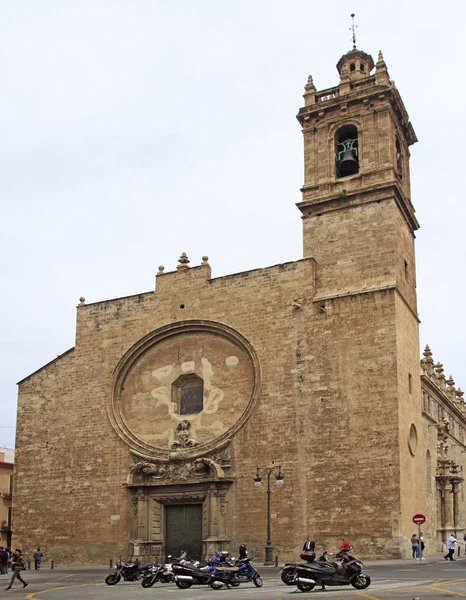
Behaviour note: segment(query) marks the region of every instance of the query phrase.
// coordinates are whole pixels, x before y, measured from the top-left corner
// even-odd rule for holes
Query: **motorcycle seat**
[[[308,567],[312,569],[312,571],[313,571],[325,573],[330,573],[335,572],[335,568],[331,565],[327,565],[315,563],[311,563],[313,564]]]

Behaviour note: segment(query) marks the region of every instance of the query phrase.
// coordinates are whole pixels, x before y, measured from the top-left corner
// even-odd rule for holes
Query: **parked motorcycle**
[[[175,576],[174,574],[173,567],[178,564],[184,564],[186,562],[186,552],[183,552],[180,557],[174,559],[170,556],[168,556],[168,563],[152,563],[146,570],[142,578],[141,584],[145,589],[153,586],[156,582],[165,583],[169,583],[173,581]]]
[[[219,589],[226,585],[227,587],[234,586],[252,581],[256,587],[262,587],[263,583],[262,579],[253,564],[251,558],[248,557],[237,561],[237,566],[224,566],[222,565],[216,566],[211,574],[211,579],[209,584],[212,589]]]
[[[321,585],[323,590],[327,586],[338,586],[351,585],[357,589],[365,589],[371,584],[371,578],[363,572],[363,563],[349,553],[341,557],[341,564],[318,560],[308,564],[297,565],[296,570],[296,584],[299,590],[304,592],[310,591],[317,585]],[[328,553],[325,551],[321,558],[326,559]]]
[[[282,580],[284,584],[291,585],[296,584],[296,568],[300,563],[293,562],[293,563],[287,561],[280,571],[280,575]],[[315,552],[311,551],[304,551],[300,554],[300,558],[307,563],[312,563],[315,559]],[[322,560],[321,556],[318,560]]]
[[[151,587],[156,581],[158,581],[160,576],[165,568],[165,565],[161,563],[153,563],[147,570],[143,575],[141,583],[142,587],[147,588]]]
[[[108,575],[105,579],[105,583],[108,585],[116,585],[122,578],[126,581],[136,581],[142,577],[144,573],[146,573],[151,564],[142,567],[136,563],[127,563],[119,559],[114,567],[114,572]]]
[[[181,589],[185,589],[189,588],[193,585],[206,585],[210,583],[211,579],[211,575],[213,567],[209,564],[202,566],[204,567],[195,566],[191,564],[174,564],[172,567],[176,586]]]
[[[221,567],[235,567],[234,560],[229,558],[229,551],[216,550],[214,559],[206,562],[202,564],[197,561],[183,564],[174,564],[172,567],[175,577],[175,584],[181,589],[186,589],[194,585],[208,585],[212,579],[212,574],[215,569]],[[236,586],[240,584],[234,582],[230,585]]]

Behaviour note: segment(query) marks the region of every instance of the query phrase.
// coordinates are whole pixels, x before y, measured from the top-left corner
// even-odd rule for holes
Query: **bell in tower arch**
[[[345,177],[359,173],[358,140],[358,132],[356,127],[352,125],[341,127],[337,132],[336,137],[336,177],[338,178]]]

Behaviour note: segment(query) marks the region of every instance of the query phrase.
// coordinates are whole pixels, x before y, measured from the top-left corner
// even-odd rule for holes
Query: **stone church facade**
[[[245,541],[252,555],[263,558],[267,531],[267,486],[253,487],[257,467],[277,466],[271,478],[271,528],[273,552],[281,560],[296,558],[307,534],[312,535],[320,548],[335,548],[347,536],[361,557],[409,556],[414,513],[426,513],[425,536],[431,549],[439,549],[446,534],[464,519],[461,446],[464,450],[466,419],[462,395],[426,350],[420,368],[414,242],[417,222],[410,194],[409,147],[418,140],[380,52],[376,65],[367,53],[354,49],[343,56],[337,66],[341,82],[334,88],[317,91],[310,76],[298,118],[304,137],[304,184],[302,188],[303,258],[297,261],[213,279],[207,256],[195,267],[183,253],[174,272],[159,267],[154,291],[88,305],[83,297],[78,305],[75,346],[19,383],[16,465],[13,514],[14,544],[32,550],[39,543],[60,564],[84,564],[117,557],[160,558],[186,548],[192,556],[205,557],[221,546],[235,551]],[[277,473],[284,476],[283,486],[274,486]]]

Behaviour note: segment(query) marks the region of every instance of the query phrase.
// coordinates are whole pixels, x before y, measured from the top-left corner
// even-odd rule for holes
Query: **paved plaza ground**
[[[58,568],[50,569],[45,565],[40,571],[28,570],[24,572],[24,579],[30,583],[24,590],[18,581],[10,592],[5,590],[10,576],[0,575],[0,598],[10,597],[31,600],[135,600],[141,599],[160,600],[213,600],[217,599],[240,600],[248,599],[267,600],[294,600],[298,597],[327,597],[333,600],[361,598],[376,600],[424,600],[466,598],[466,559],[462,556],[454,562],[444,562],[442,554],[427,557],[425,561],[405,560],[370,561],[365,563],[365,570],[372,578],[372,585],[365,590],[358,591],[348,586],[341,588],[328,588],[325,593],[316,587],[312,592],[302,593],[294,586],[286,586],[281,581],[277,567],[264,567],[255,563],[264,581],[263,588],[257,588],[252,584],[245,584],[237,588],[213,590],[205,586],[197,586],[182,591],[172,584],[155,584],[152,588],[144,589],[139,582],[121,582],[114,586],[107,586],[104,582],[105,577],[110,571],[109,566]]]

